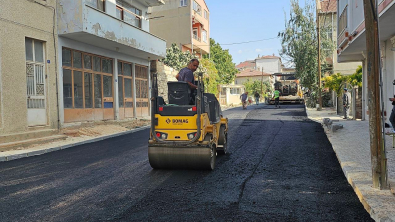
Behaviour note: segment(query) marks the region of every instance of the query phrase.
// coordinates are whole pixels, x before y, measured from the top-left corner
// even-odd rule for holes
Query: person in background
[[[259,105],[260,94],[257,92],[256,91],[254,95],[255,99],[256,105]]]
[[[344,114],[344,118],[342,119],[348,119],[349,112],[350,102],[350,96],[348,92],[348,89],[346,88],[344,88],[343,100]]]
[[[279,100],[280,94],[279,90],[275,90],[274,92],[275,106],[275,107],[279,107],[280,109]]]
[[[393,129],[391,133],[395,133],[395,94],[393,98],[389,98],[390,101],[392,101],[392,106],[393,106],[389,120],[392,126],[392,130]]]
[[[246,93],[241,94],[240,98],[242,101],[242,103],[243,109],[246,109],[247,105],[248,92],[244,92]]]

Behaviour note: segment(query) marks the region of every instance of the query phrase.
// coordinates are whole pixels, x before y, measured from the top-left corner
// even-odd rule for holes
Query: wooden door
[[[137,66],[137,64],[135,68],[136,70],[136,113],[137,117],[145,117],[149,116],[149,105],[148,92],[149,88],[148,85],[148,68],[144,66]]]

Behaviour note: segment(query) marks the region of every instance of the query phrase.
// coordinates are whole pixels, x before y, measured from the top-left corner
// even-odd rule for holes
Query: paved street
[[[351,187],[346,180],[331,146],[320,124],[307,119],[304,107],[300,105],[286,105],[277,110],[272,106],[254,105],[245,110],[236,108],[223,112],[230,119],[229,146],[229,154],[217,157],[217,165],[215,171],[159,170],[152,170],[147,160],[147,150],[148,130],[33,157],[0,163],[0,221],[193,221],[371,221],[369,214],[365,211]]]

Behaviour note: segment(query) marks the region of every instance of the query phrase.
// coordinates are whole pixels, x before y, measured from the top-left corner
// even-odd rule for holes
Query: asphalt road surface
[[[253,105],[246,110],[236,108],[223,112],[229,119],[229,153],[224,156],[218,156],[215,171],[167,170],[153,170],[148,163],[147,152],[148,129],[138,132],[94,143],[79,146],[38,156],[0,163],[0,221],[372,221],[346,180],[331,146],[320,124],[307,120],[303,105],[285,105],[278,109],[273,106]]]

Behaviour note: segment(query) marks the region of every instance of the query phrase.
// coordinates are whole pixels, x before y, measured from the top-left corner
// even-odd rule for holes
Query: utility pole
[[[320,20],[319,13],[321,9],[321,4],[319,0],[316,0],[316,15],[317,25],[317,29],[318,47],[317,45],[318,51],[318,73],[318,94],[319,106],[317,110],[320,111],[322,110],[322,93],[321,84],[322,86],[321,79],[321,51],[320,46],[321,48],[320,31]]]
[[[367,63],[368,96],[369,121],[370,141],[371,154],[372,172],[373,187],[376,188],[384,189],[388,188],[387,175],[387,162],[384,144],[383,145],[380,103],[380,88],[379,84],[380,80],[380,59],[379,36],[378,23],[377,0],[363,0],[366,29]]]
[[[262,73],[261,82],[261,96],[263,96],[263,78],[264,74],[263,71],[263,67],[260,69],[262,69]]]

